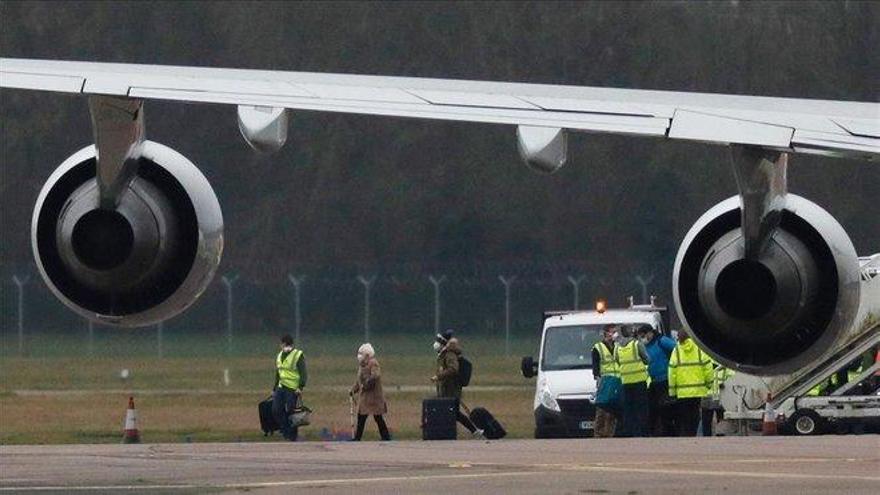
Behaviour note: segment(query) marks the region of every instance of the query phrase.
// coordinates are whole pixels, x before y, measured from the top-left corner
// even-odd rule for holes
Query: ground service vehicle
[[[606,309],[604,301],[598,302],[596,310],[544,311],[540,347],[537,361],[531,356],[522,358],[521,371],[525,378],[537,377],[536,387],[533,405],[535,418],[535,437],[540,438],[592,436],[595,414],[596,382],[593,376],[592,349],[597,342],[601,341],[603,329],[608,325],[635,325],[648,324],[664,333],[668,331],[668,310],[664,307],[656,306],[653,296],[651,304],[643,305],[631,305],[624,309]]]
[[[824,432],[875,431],[880,427],[880,363],[876,362],[880,336],[880,320],[868,309],[880,299],[880,254],[872,257],[860,259],[862,308],[855,321],[860,322],[849,332],[843,345],[822,359],[813,362],[793,373],[766,377],[738,373],[726,382],[720,393],[726,419],[736,422],[740,434],[758,430],[769,394],[772,408],[783,418],[784,431],[798,435],[810,435]]]

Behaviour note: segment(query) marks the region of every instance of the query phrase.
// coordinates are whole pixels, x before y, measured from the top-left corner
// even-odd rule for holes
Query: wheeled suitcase
[[[498,439],[502,438],[506,435],[506,431],[503,427],[488,410],[482,407],[478,407],[471,410],[469,417],[476,427],[483,430],[484,436],[488,439]]]
[[[456,421],[456,415],[459,406],[457,398],[430,398],[423,400],[422,411],[422,436],[423,440],[453,440],[457,438]]]
[[[265,436],[266,436],[275,431],[279,430],[279,426],[275,420],[272,411],[272,402],[273,404],[272,396],[259,403],[258,408],[261,428]]]

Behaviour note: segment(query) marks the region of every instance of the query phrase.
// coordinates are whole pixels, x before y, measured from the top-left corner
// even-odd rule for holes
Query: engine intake
[[[123,326],[150,325],[174,316],[194,302],[210,281],[219,263],[222,251],[222,216],[218,200],[207,180],[191,162],[175,151],[158,143],[146,141],[135,177],[114,210],[101,209],[98,185],[96,180],[95,147],[89,146],[74,154],[58,167],[45,184],[37,200],[32,223],[32,246],[40,273],[55,295],[76,312],[95,321]]]
[[[680,319],[698,343],[722,364],[753,374],[770,375],[789,373],[816,359],[830,349],[851,327],[859,306],[859,266],[855,249],[842,227],[825,210],[803,198],[789,194],[778,227],[758,259],[746,259],[742,233],[739,197],[730,198],[718,204],[700,218],[687,234],[678,253],[673,277],[675,302]]]

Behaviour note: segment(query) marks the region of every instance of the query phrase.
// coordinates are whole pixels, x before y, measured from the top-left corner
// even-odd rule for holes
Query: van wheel
[[[818,435],[824,430],[825,424],[825,420],[816,412],[810,409],[799,409],[794,413],[789,421],[793,433],[797,435]]]

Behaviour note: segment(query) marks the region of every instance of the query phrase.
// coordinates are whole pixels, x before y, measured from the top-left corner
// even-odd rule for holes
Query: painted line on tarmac
[[[719,476],[723,477],[740,476],[748,478],[761,478],[778,479],[782,478],[793,479],[808,479],[865,481],[880,482],[880,476],[843,475],[829,474],[810,474],[767,472],[763,473],[753,472],[674,469],[661,469],[620,467],[589,465],[571,465],[567,467],[562,467],[563,470],[584,471],[616,472],[629,473],[664,474],[679,476]]]
[[[338,485],[377,482],[398,482],[490,478],[517,476],[529,476],[553,473],[551,471],[512,471],[508,472],[497,472],[462,474],[407,476],[397,476],[389,477],[300,480],[269,482],[235,483],[219,484],[182,484],[126,485],[84,486],[32,486],[0,487],[0,492],[29,492],[52,491],[92,491],[123,490],[127,491],[148,490],[185,490],[208,489],[245,489],[283,487],[308,487],[312,485]]]
[[[64,486],[30,486],[0,487],[1,492],[80,491],[80,492],[109,490],[130,491],[218,489],[245,489],[283,487],[308,487],[314,485],[336,485],[391,482],[412,482],[442,480],[491,478],[517,476],[529,476],[578,471],[657,474],[680,476],[700,476],[737,477],[780,480],[779,479],[803,480],[807,479],[880,482],[880,477],[876,476],[783,473],[775,472],[758,473],[754,472],[638,468],[594,465],[579,465],[556,464],[533,466],[551,469],[461,474],[361,478],[297,480],[287,481],[215,484],[184,484]]]
[[[816,463],[867,462],[880,462],[880,458],[789,458],[783,459],[771,458],[737,459],[717,458],[719,459],[699,460],[690,460],[686,461],[678,460],[634,462],[636,461],[614,462],[605,462],[590,464],[599,467],[613,467],[617,468],[629,466],[675,466],[683,464],[698,464],[702,465],[721,464],[766,464],[770,463],[775,464]]]

